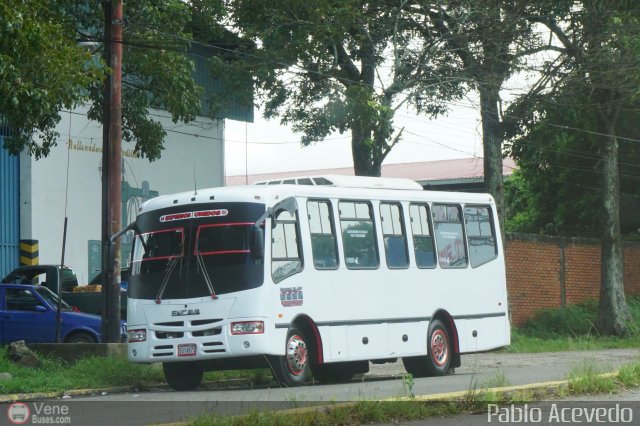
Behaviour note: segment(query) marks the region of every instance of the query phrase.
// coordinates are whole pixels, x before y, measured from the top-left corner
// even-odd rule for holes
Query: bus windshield
[[[229,218],[203,219],[190,218],[177,221],[169,226],[161,221],[145,220],[139,217],[137,221],[139,227],[134,241],[129,284],[129,297],[141,299],[183,299],[224,294],[259,287],[263,281],[263,261],[252,257],[250,244],[254,221],[228,221]],[[181,217],[175,213],[172,217]]]

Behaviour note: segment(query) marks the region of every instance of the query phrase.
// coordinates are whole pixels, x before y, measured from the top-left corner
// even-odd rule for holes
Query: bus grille
[[[171,356],[176,353],[176,349],[175,345],[158,345],[153,347],[152,352],[152,358],[159,358]],[[206,354],[225,353],[226,349],[224,343],[220,341],[212,341],[208,342],[202,343],[202,352]]]
[[[160,345],[154,347],[153,350],[152,356],[155,357],[161,357],[172,356],[174,352],[174,348],[173,345]]]
[[[161,328],[161,330],[153,330],[155,337],[159,341],[157,346],[153,346],[151,353],[152,358],[159,358],[177,355],[177,348],[176,344],[170,344],[172,339],[197,338],[195,342],[200,348],[201,353],[208,354],[226,353],[226,346],[223,340],[223,318],[209,318],[207,319],[197,319],[189,321],[180,321],[160,322],[151,324],[152,329],[156,327]],[[199,328],[207,325],[212,325],[208,328],[199,330],[189,330],[193,327]]]
[[[194,331],[191,333],[193,337],[200,337],[207,336],[218,335],[222,333],[222,328],[220,327],[215,327],[217,328],[205,329],[207,330]]]
[[[227,351],[221,346],[223,346],[223,342],[210,342],[202,344],[204,348],[203,352],[208,353],[223,353]]]
[[[156,338],[159,339],[170,339],[181,338],[184,336],[184,332],[163,331],[155,331]]]

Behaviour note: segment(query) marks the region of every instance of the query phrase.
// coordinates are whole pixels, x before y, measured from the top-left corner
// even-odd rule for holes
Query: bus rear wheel
[[[439,320],[433,320],[430,325],[427,338],[428,352],[426,356],[412,357],[403,358],[403,363],[407,372],[411,374],[415,377],[442,376],[448,373],[450,368],[452,353],[451,340],[448,332],[443,323]]]
[[[270,357],[270,362],[273,373],[277,381],[284,386],[298,386],[307,381],[311,374],[310,366],[311,356],[311,351],[310,342],[304,332],[296,327],[293,327],[288,330],[284,356],[274,356]]]
[[[186,391],[195,389],[200,385],[203,375],[203,370],[197,363],[191,362],[165,362],[163,365],[163,369],[166,381],[171,388],[177,391]]]

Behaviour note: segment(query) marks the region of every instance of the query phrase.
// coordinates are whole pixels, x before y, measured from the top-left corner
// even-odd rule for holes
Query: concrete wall
[[[600,288],[600,244],[598,240],[521,235],[508,235],[506,246],[506,259],[507,281],[513,326],[521,325],[538,310],[563,306],[569,304],[575,304],[588,299],[598,299]],[[624,275],[626,295],[640,295],[640,242],[627,242],[624,247],[625,267]]]
[[[70,113],[63,113],[57,129],[60,135],[58,146],[53,148],[47,158],[36,160],[23,153],[21,157],[21,239],[39,240],[40,264],[59,263],[61,258],[64,217],[68,216],[68,225],[65,263],[75,270],[81,284],[89,281],[88,260],[88,240],[101,240],[101,194],[102,126],[86,119],[86,108],[79,108]],[[123,177],[132,187],[141,188],[143,180],[149,182],[150,189],[158,191],[160,195],[182,191],[193,190],[196,180],[198,188],[220,186],[224,185],[224,125],[222,120],[212,120],[199,117],[194,124],[173,123],[165,111],[151,111],[151,117],[160,122],[167,131],[165,148],[162,152],[162,158],[153,162],[137,157],[133,154],[134,145],[123,142]],[[134,219],[141,199],[132,199],[127,208],[130,220]]]

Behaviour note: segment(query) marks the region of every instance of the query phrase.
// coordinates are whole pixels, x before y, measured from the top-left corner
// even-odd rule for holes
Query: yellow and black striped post
[[[20,240],[20,265],[39,265],[39,247],[38,240]]]

